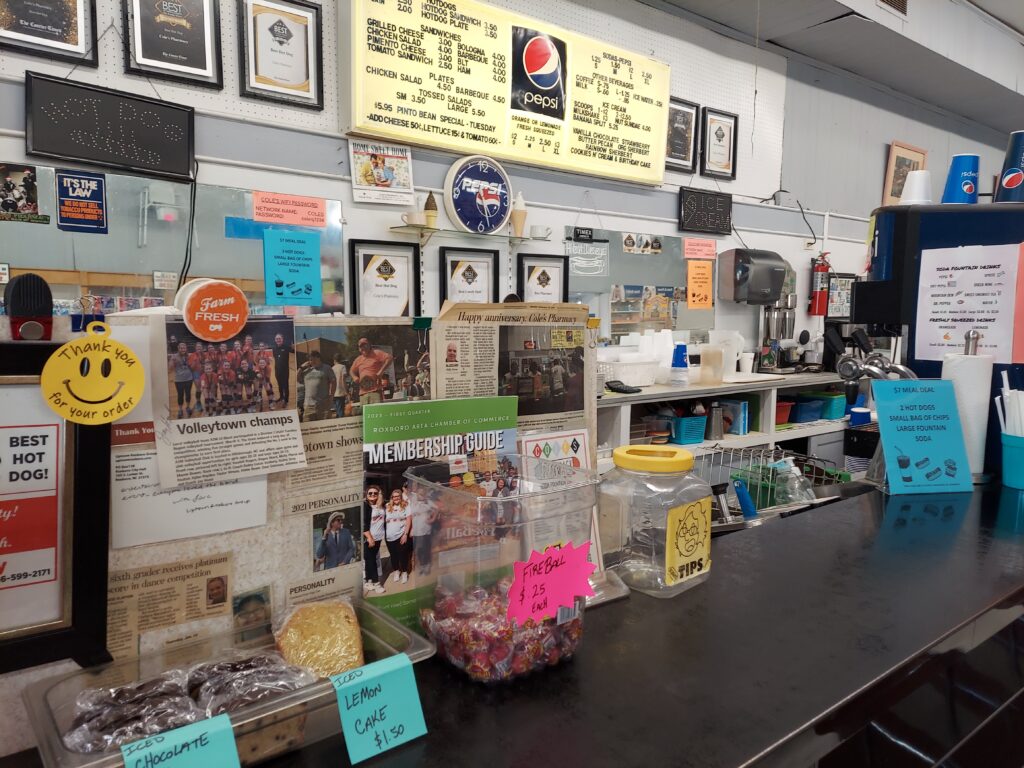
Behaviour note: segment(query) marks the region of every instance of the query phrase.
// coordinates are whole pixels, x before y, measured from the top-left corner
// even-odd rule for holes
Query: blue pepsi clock
[[[500,164],[488,157],[480,155],[463,157],[452,165],[446,176],[444,191],[444,202],[446,211],[454,226],[464,231],[485,234],[497,232],[506,225],[510,216],[513,200],[509,176]]]

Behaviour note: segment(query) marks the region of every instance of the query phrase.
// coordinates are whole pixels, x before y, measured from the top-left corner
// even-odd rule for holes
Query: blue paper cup
[[[952,157],[941,202],[945,204],[972,204],[977,203],[977,187],[980,158],[975,154],[959,154]]]
[[[1024,131],[1014,131],[1010,135],[1002,170],[995,192],[994,202],[1019,202],[1024,201]]]
[[[688,368],[687,353],[687,345],[682,343],[677,343],[674,347],[671,368]]]
[[[871,421],[871,413],[868,408],[860,407],[855,407],[850,410],[850,426],[858,426],[870,423]]]
[[[1024,438],[1003,433],[1002,438],[1002,469],[1002,482],[1004,486],[1019,489],[1024,489]]]

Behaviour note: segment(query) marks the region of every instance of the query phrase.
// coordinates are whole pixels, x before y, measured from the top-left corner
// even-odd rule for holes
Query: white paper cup
[[[739,356],[739,371],[742,373],[752,373],[754,358],[754,352],[742,352]]]
[[[908,172],[900,200],[900,205],[919,205],[932,203],[931,178],[929,170],[917,170]]]

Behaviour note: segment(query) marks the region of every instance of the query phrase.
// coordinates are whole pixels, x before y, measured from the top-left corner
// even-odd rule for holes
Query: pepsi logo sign
[[[1024,183],[1024,170],[1017,168],[1010,168],[1005,171],[1001,180],[1001,186],[1006,189],[1013,189]]]
[[[499,164],[489,157],[474,155],[456,161],[449,170],[445,182],[444,200],[446,212],[455,226],[467,232],[488,233],[496,232],[507,224],[511,212],[512,196],[510,181],[506,172]]]
[[[545,90],[553,88],[561,82],[562,76],[562,69],[560,57],[554,44],[547,37],[537,36],[529,40],[523,50],[523,66],[528,79],[536,87]]]
[[[966,180],[962,182],[961,187],[963,192],[969,195],[974,194],[975,190],[975,186],[972,180]]]

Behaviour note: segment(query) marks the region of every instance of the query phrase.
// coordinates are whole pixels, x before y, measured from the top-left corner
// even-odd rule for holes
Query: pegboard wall
[[[75,80],[194,106],[198,112],[304,130],[332,133],[339,133],[337,86],[337,3],[332,0],[310,0],[322,6],[323,46],[324,110],[320,112],[240,96],[240,35],[236,0],[219,0],[220,26],[220,57],[222,62],[224,87],[221,91],[125,73],[123,13],[121,0],[95,0],[98,43],[98,68],[78,66],[71,78]],[[25,69],[65,77],[75,65],[22,54],[5,49],[0,56],[0,78],[23,80]]]

